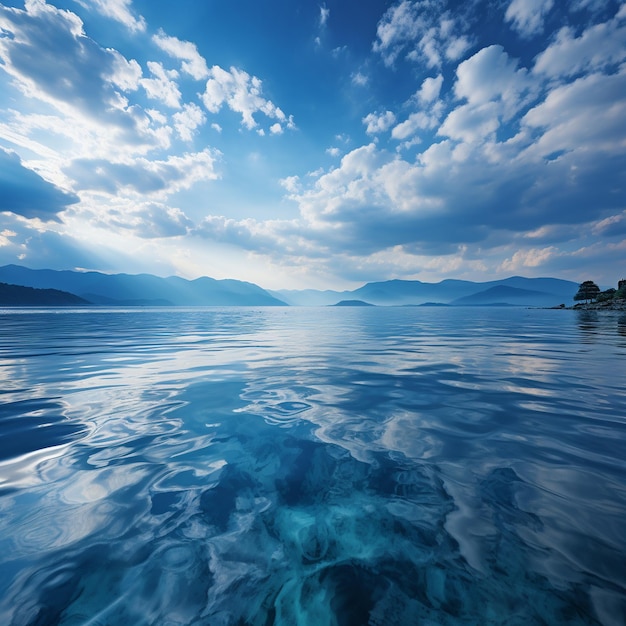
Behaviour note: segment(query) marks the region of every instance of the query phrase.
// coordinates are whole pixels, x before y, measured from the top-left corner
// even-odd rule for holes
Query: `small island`
[[[371,307],[376,305],[360,300],[342,300],[331,306],[344,307]]]

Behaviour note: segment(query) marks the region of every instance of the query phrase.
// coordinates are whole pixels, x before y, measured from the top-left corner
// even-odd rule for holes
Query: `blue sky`
[[[218,1],[90,0],[0,2],[0,264],[17,263],[32,267],[244,279],[268,288],[348,288],[368,281],[395,278],[437,281],[448,277],[487,280],[514,275],[593,279],[607,287],[626,276],[626,3],[607,0],[436,0]]]

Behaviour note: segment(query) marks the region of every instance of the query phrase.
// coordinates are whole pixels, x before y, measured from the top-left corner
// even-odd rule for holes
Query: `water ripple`
[[[1,312],[0,356],[0,622],[9,625],[239,624],[396,625],[426,623],[443,625],[558,624],[621,626],[626,615],[626,462],[626,395],[623,390],[624,325],[620,316],[578,315],[571,311],[390,309],[231,309]]]

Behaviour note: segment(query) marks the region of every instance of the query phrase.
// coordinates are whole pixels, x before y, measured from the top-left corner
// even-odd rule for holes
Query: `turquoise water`
[[[356,625],[625,624],[626,616],[626,315],[615,313],[512,309],[336,308],[48,310],[0,311],[0,623],[10,625]]]

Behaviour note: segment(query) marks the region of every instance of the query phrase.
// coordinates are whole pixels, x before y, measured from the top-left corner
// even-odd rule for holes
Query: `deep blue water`
[[[472,625],[597,624],[621,626],[626,622],[626,320],[625,314],[523,309],[327,308],[0,311],[0,623],[8,625],[349,625]]]

